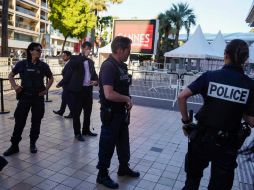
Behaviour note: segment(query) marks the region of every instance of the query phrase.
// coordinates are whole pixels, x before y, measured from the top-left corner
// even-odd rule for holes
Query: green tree
[[[63,35],[65,39],[62,48],[62,52],[64,49],[65,43],[67,38],[70,37],[75,37],[80,39],[84,36],[85,32],[90,31],[96,24],[96,16],[93,14],[91,14],[91,10],[90,5],[86,0],[55,0],[50,2],[51,11],[50,14],[49,19],[52,23],[52,25],[54,29],[58,29]]]
[[[169,15],[168,15],[165,13],[161,13],[158,15],[159,25],[159,37],[157,47],[157,53],[156,58],[157,62],[163,62],[164,60],[164,53],[171,50],[173,48],[172,44],[172,40],[168,38],[170,34],[174,35],[175,33],[175,31],[172,25],[172,21],[170,19]]]
[[[195,20],[196,18],[193,12],[193,9],[190,9],[188,4],[186,3],[180,3],[176,5],[174,4],[173,4],[171,9],[167,11],[166,12],[166,13],[169,17],[176,30],[175,40],[174,43],[174,47],[178,47],[179,46],[178,42],[179,36],[180,31],[183,26],[187,26],[193,24],[195,24]],[[189,22],[188,24],[188,20],[189,18]],[[190,28],[189,26],[188,28]]]
[[[163,36],[166,38],[168,38],[169,35],[172,28],[172,21],[171,21],[169,16],[168,15],[164,13],[160,13],[158,17],[159,23],[159,39],[160,41]]]
[[[113,17],[111,16],[107,16],[105,17],[98,17],[97,23],[97,27],[96,38],[100,38],[103,42],[104,45],[108,40],[107,39],[108,32],[107,30],[112,28],[113,22]]]
[[[98,12],[103,11],[107,11],[107,9],[110,5],[111,4],[119,4],[123,2],[123,0],[88,0],[89,3],[91,7],[91,9],[94,13],[97,18],[98,16]],[[91,42],[94,43],[95,39],[95,28],[97,28],[97,26],[96,26],[92,29],[91,34]],[[97,19],[98,21],[98,18]]]

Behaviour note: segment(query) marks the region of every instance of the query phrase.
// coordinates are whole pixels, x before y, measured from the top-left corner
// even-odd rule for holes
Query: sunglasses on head
[[[42,50],[40,49],[32,49],[38,52],[42,52]]]

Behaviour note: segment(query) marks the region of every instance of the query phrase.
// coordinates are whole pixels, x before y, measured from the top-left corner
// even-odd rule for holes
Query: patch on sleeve
[[[211,97],[212,97],[229,101],[234,102],[240,103],[242,104],[246,104],[249,96],[249,89],[246,89],[233,86],[227,85],[222,84],[213,82],[209,82],[209,85],[207,95]]]

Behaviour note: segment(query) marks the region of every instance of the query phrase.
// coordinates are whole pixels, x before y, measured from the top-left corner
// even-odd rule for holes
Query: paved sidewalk
[[[81,190],[89,190],[96,189],[101,190],[108,189],[96,183],[97,168],[96,170],[99,137],[86,137],[84,142],[79,142],[74,139],[72,124],[72,120],[61,117],[53,114],[52,109],[57,110],[60,105],[60,93],[51,93],[50,98],[54,102],[46,103],[46,112],[41,127],[41,134],[37,144],[38,148],[38,154],[30,154],[29,148],[30,115],[27,121],[27,125],[23,133],[23,139],[20,144],[20,152],[16,155],[7,158],[10,164],[0,173],[0,190],[4,190],[8,189],[17,190],[42,189],[47,190],[51,189],[66,190],[70,189]],[[148,190],[152,189],[161,190],[177,190],[182,188],[185,180],[185,175],[183,167],[184,159],[187,148],[187,140],[182,133],[179,112],[171,111],[163,109],[139,106],[134,106],[131,115],[130,133],[131,155],[130,166],[141,172],[141,177],[137,179],[132,179],[125,177],[117,177],[118,161],[115,153],[110,169],[111,177],[119,183],[121,190]],[[12,133],[14,124],[13,115],[16,104],[14,95],[10,95],[5,98],[6,108],[10,109],[11,113],[0,116],[0,152],[3,153],[10,145],[10,137]],[[99,105],[98,100],[94,99],[93,110],[91,120],[91,125],[95,132],[100,133]],[[209,170],[207,169],[202,180],[200,189],[206,189],[209,178]],[[240,189],[237,174],[233,189]],[[65,115],[69,113],[68,109]]]

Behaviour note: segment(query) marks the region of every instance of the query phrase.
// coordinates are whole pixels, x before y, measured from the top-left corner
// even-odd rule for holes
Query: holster
[[[125,124],[128,125],[130,124],[130,110],[126,110],[125,119]]]
[[[23,94],[23,89],[21,92],[17,93],[16,94],[16,100],[20,100],[24,93]]]
[[[112,109],[107,107],[103,107],[102,109],[101,107],[101,120],[103,124],[107,126],[111,123],[113,115],[112,113]]]
[[[238,132],[237,137],[237,141],[236,145],[237,149],[240,149],[243,144],[248,136],[250,136],[251,132],[251,129],[249,125],[245,122],[243,123],[241,123],[241,127],[239,131]]]
[[[198,124],[191,123],[187,125],[184,125],[183,127],[187,133],[190,141],[194,141],[197,137],[198,136],[199,128]]]

